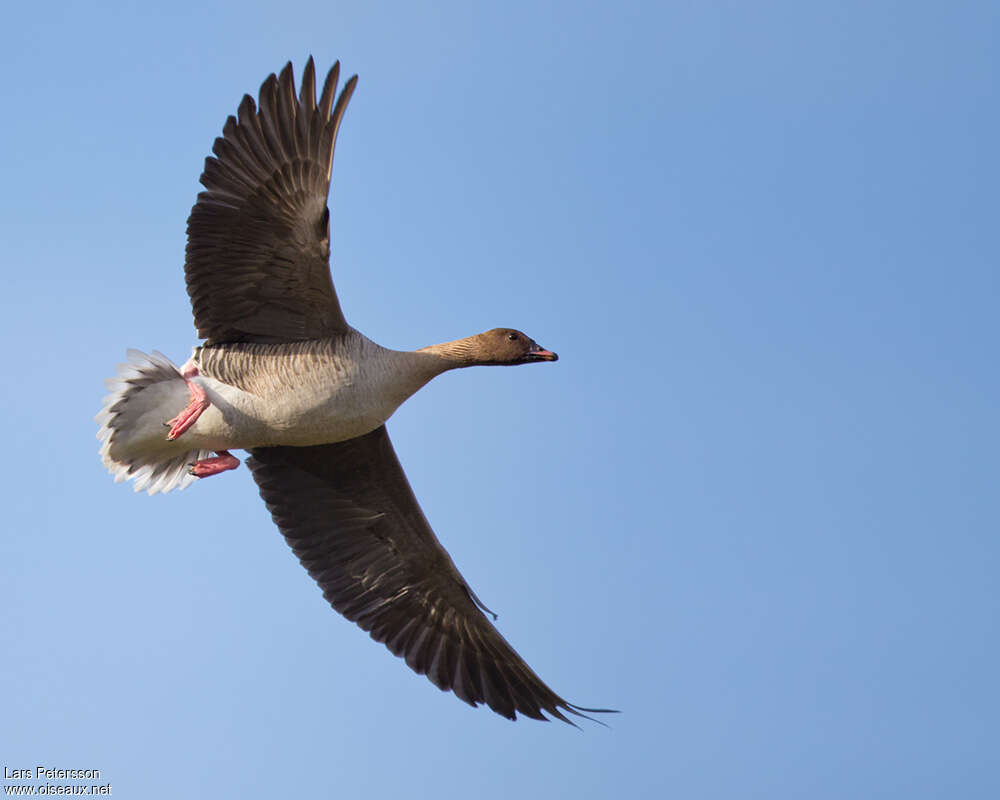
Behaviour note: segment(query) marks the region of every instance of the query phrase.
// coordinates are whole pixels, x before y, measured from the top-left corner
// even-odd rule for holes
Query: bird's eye
[[[513,332],[509,332],[507,336],[508,340],[513,342],[518,340],[518,334]]]

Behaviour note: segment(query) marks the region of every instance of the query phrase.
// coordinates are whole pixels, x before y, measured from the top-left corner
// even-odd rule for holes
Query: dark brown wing
[[[272,73],[261,86],[259,112],[251,96],[245,94],[236,118],[230,115],[206,162],[200,182],[205,186],[189,216],[185,274],[198,334],[210,343],[239,341],[278,342],[322,338],[348,329],[333,286],[329,265],[330,243],[327,201],[336,136],[343,115],[356,83],[356,75],[347,82],[334,107],[333,101],[339,77],[339,61],[330,69],[317,106],[314,65],[311,56],[303,72],[301,94],[296,98],[291,64],[286,65],[278,78]]]
[[[248,464],[277,526],[333,607],[438,686],[474,706],[482,702],[501,715],[514,720],[517,712],[535,719],[545,719],[544,712],[569,723],[562,712],[603,711],[578,707],[566,702],[545,685],[490,623],[472,592],[431,529],[416,500],[383,426],[365,436],[339,443],[307,447],[256,448]]]

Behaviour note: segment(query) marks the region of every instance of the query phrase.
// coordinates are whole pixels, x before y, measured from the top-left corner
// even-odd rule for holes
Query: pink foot
[[[173,441],[190,428],[210,404],[205,391],[189,379],[199,374],[195,367],[191,367],[183,372],[183,376],[190,394],[189,404],[176,416],[165,424],[171,426],[166,438],[169,441]]]
[[[189,465],[189,474],[202,478],[218,474],[225,471],[236,469],[239,465],[241,461],[225,450],[217,451],[217,456],[199,460]]]

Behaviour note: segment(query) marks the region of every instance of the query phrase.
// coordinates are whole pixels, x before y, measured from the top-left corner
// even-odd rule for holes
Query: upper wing
[[[332,607],[404,659],[413,670],[472,705],[485,702],[493,711],[514,720],[517,712],[544,721],[543,711],[569,723],[561,710],[581,716],[580,711],[603,711],[572,706],[548,688],[504,639],[480,609],[478,601],[432,531],[415,498],[392,447],[384,425],[367,435],[343,442],[318,446],[257,448],[248,464],[275,522]]]
[[[277,342],[319,338],[348,330],[330,275],[329,211],[327,201],[336,136],[358,76],[351,77],[333,105],[339,74],[339,61],[330,69],[317,106],[314,65],[311,56],[303,72],[301,92],[296,100],[292,65],[288,63],[277,78],[273,73],[261,84],[259,112],[251,96],[245,94],[236,117],[230,116],[205,163],[201,181],[207,191],[201,192],[188,220],[185,274],[198,334],[210,343],[236,341]]]

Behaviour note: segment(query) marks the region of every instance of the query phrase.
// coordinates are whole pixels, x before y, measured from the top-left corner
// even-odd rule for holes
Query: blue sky
[[[99,768],[117,797],[511,796],[732,798],[996,797],[998,725],[998,321],[997,7],[995,3],[511,3],[19,4],[0,30],[5,191],[0,194],[4,276],[5,518],[0,550],[1,687],[0,760],[9,767]],[[384,345],[409,349],[502,325],[519,327],[562,356],[557,365],[446,374],[405,404],[388,427],[426,515],[507,638],[553,688],[574,703],[620,708],[609,729],[507,721],[444,695],[331,611],[274,528],[246,468],[167,496],[135,495],[102,471],[93,421],[107,378],[128,347],[157,348],[181,362],[196,342],[183,281],[184,229],[205,155],[240,98],[291,58],[298,74],[309,53],[322,71],[336,58],[361,79],[340,133],[332,194],[334,276],[348,321]]]

